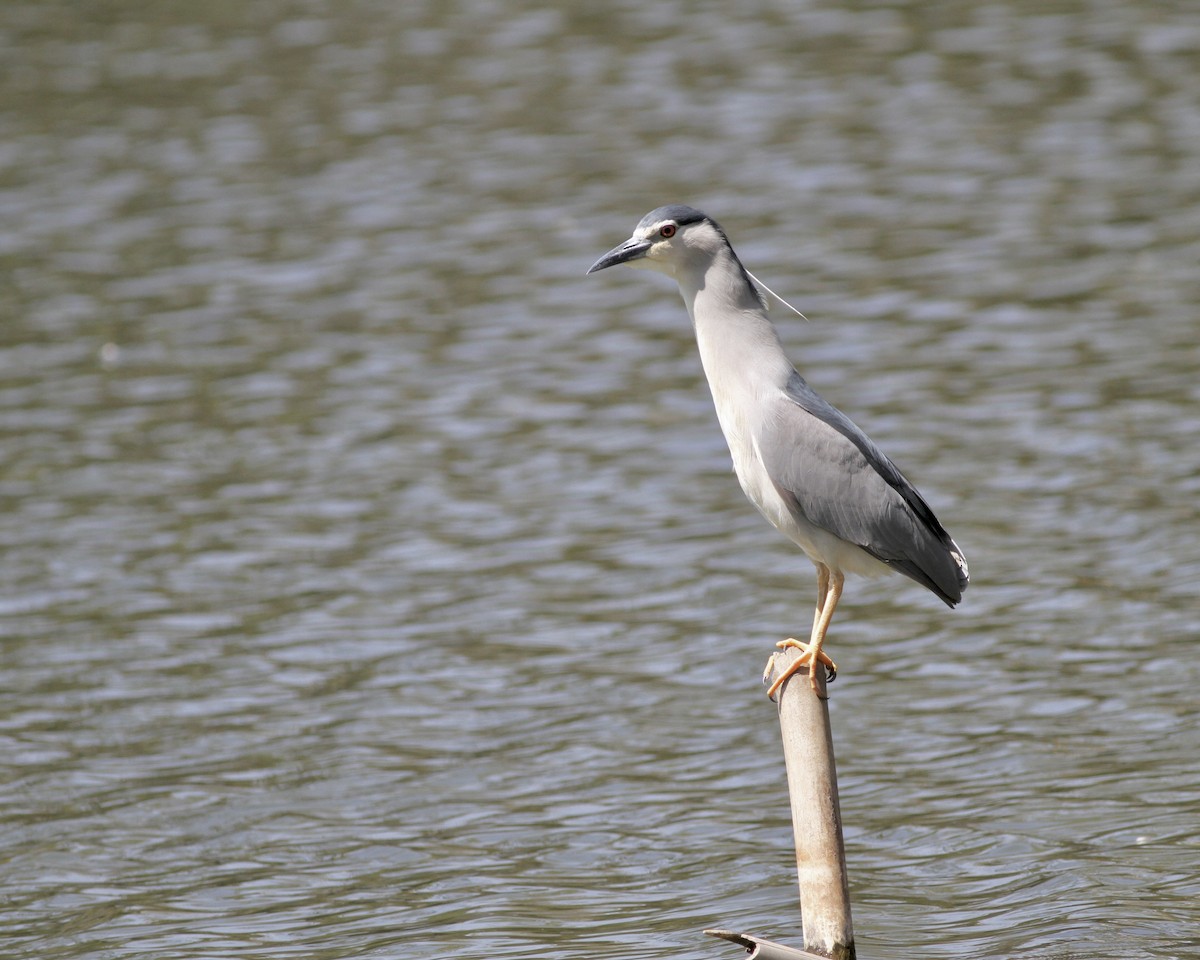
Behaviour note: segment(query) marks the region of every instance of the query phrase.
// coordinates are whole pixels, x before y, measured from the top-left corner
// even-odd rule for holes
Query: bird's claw
[[[772,682],[767,692],[768,698],[774,701],[776,693],[787,679],[804,667],[809,665],[812,659],[812,645],[792,638],[788,638],[775,643],[780,650],[795,648],[801,650],[801,655]],[[825,683],[831,683],[837,678],[837,664],[819,648],[816,652],[816,661],[825,667]],[[772,653],[769,658],[763,673],[763,684],[769,683],[778,653]],[[818,692],[816,680],[810,669],[811,684],[814,692]]]

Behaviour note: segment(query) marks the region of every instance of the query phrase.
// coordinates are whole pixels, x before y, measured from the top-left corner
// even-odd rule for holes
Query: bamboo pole
[[[791,805],[805,948],[836,960],[854,960],[855,952],[836,771],[823,668],[818,669],[818,696],[812,692],[807,669],[800,669],[776,693]],[[776,656],[771,671],[783,671],[801,652],[789,648]]]
[[[818,696],[811,688],[807,669],[799,669],[776,693],[792,814],[801,905],[804,950],[790,947],[747,934],[720,929],[704,930],[706,934],[735,942],[746,949],[749,960],[856,960],[839,801],[825,680],[823,667],[818,678]],[[801,655],[798,650],[788,649],[773,656],[763,682],[769,682]]]

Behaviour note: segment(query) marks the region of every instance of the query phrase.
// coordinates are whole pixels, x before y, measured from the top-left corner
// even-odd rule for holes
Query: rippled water
[[[1197,789],[1200,482],[1200,13],[1187,3],[749,3],[730,10],[678,3],[378,3],[129,4],[48,2],[0,6],[0,532],[4,536],[0,807],[4,954],[35,957],[721,957],[736,949],[699,935],[717,925],[800,943],[787,800],[774,714],[757,681],[770,644],[809,620],[812,568],[742,500],[712,413],[682,305],[669,283],[628,271],[582,272],[657,203],[687,201],[720,218],[749,267],[812,318],[776,317],[801,371],[906,467],[969,555],[975,583],[955,613],[907,582],[852,583],[829,643],[843,670],[831,698],[859,954],[869,958],[1177,958],[1200,954],[1200,796]]]

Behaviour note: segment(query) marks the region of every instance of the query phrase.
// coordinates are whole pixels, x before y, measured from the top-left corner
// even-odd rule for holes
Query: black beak
[[[631,238],[601,256],[588,270],[587,275],[614,265],[624,263],[644,257],[647,251],[652,245],[650,241],[637,238]]]

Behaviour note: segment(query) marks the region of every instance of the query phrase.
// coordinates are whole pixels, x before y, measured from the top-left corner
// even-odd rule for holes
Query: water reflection
[[[780,323],[803,372],[905,465],[967,550],[977,582],[954,615],[899,583],[857,584],[833,639],[844,672],[832,699],[860,950],[867,957],[1180,957],[1198,920],[1194,794],[1197,438],[1196,16],[1184,5],[761,5],[686,13],[664,4],[327,5],[272,0],[263,4],[132,11],[98,4],[14,3],[2,9],[0,236],[4,579],[4,924],[14,950],[43,956],[717,956],[698,931],[718,923],[799,941],[786,801],[772,714],[756,683],[769,644],[808,618],[808,565],[741,501],[709,405],[682,309],[668,284],[583,282],[585,266],[658,202],[693,201],[723,221],[748,265],[814,320]]]

